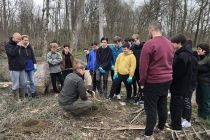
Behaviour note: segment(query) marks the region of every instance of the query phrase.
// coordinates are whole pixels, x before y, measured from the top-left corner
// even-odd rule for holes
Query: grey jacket
[[[86,89],[84,83],[84,81],[82,77],[79,73],[74,72],[74,73],[69,74],[65,79],[63,87],[60,96],[59,94],[59,98],[58,100],[60,105],[69,105],[78,100],[80,96],[81,100],[86,100],[88,99],[86,93]]]
[[[48,51],[47,57],[47,61],[49,65],[49,69],[50,73],[56,73],[61,72],[60,64],[62,60],[61,54],[59,52],[53,53],[50,51],[49,53]]]

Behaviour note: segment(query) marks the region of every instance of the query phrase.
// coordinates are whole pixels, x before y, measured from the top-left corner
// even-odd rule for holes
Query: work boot
[[[18,90],[12,90],[12,92],[14,97],[14,101],[15,99],[18,103],[19,101],[20,103],[19,92]]]
[[[24,100],[25,96],[24,88],[19,88],[19,96],[21,100]]]

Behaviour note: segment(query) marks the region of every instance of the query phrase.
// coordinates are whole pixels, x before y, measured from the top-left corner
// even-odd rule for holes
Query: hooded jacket
[[[76,65],[77,63],[74,57],[70,52],[66,55],[63,50],[62,53],[62,61],[60,65],[62,71],[66,69],[66,64],[67,60],[66,62],[66,57],[69,57],[70,62],[68,62],[72,64],[68,64],[71,66],[68,68],[72,68],[74,71],[76,69]]]
[[[210,85],[210,55],[207,55],[205,56],[201,59],[198,61],[198,79],[197,77],[198,81],[198,84],[205,85]]]
[[[174,56],[173,69],[173,78],[170,90],[171,92],[171,94],[179,96],[188,96],[190,92],[192,92],[196,87],[197,79],[197,73],[198,63],[195,57],[192,52],[187,48],[184,45],[183,47],[176,51]]]
[[[121,53],[119,54],[116,60],[114,72],[115,70],[115,73],[118,73],[122,75],[130,75],[128,76],[133,77],[134,75],[134,74],[136,67],[136,59],[131,50],[130,52],[127,53],[129,54]]]
[[[7,43],[5,47],[6,53],[8,57],[8,63],[10,72],[11,71],[21,71],[25,69],[25,48],[17,45],[17,43],[12,40],[12,39],[11,37],[8,43]]]

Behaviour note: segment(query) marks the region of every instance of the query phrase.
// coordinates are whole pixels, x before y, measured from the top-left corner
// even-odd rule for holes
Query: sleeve
[[[101,66],[100,55],[100,47],[96,52],[96,62],[99,67]]]
[[[51,56],[51,55],[50,51],[47,55],[47,61],[49,64],[53,64],[53,60]]]
[[[78,83],[78,87],[77,85],[78,88],[77,89],[79,96],[81,99],[82,100],[87,100],[88,99],[86,93],[86,89],[84,85],[84,81],[82,80],[81,79]]]
[[[118,69],[121,56],[121,55],[120,53],[116,59],[114,70],[115,73],[118,73]]]
[[[142,87],[145,83],[147,78],[147,73],[150,60],[150,53],[149,46],[148,48],[146,43],[145,45],[142,49],[140,60],[140,64],[141,64],[139,75],[140,73],[140,84]]]
[[[106,62],[102,63],[104,64],[100,66],[104,69],[111,69],[109,68],[112,58],[113,60],[113,57],[112,50],[109,48],[110,49],[108,54],[107,57],[108,57]]]
[[[132,53],[131,58],[131,65],[129,75],[131,77],[133,77],[135,72],[136,66],[136,59],[134,55]]]
[[[5,46],[6,54],[9,56],[14,57],[18,55],[19,46],[17,46],[17,45],[13,47],[14,46],[7,45]]]
[[[32,53],[31,51],[32,55],[32,59],[34,65],[35,64],[37,63],[36,60],[34,53],[32,46],[31,49]]]
[[[87,69],[90,70],[91,60],[91,54],[89,54],[87,64]],[[91,53],[91,52],[90,51],[90,53]]]
[[[57,65],[60,64],[62,60],[62,55],[61,57],[60,53],[57,53],[57,55],[56,59],[53,59],[52,62],[53,65]]]
[[[186,74],[187,70],[187,66],[186,61],[185,63],[186,58],[182,56],[177,56],[176,60],[174,61],[173,68],[173,78],[176,79],[180,79],[181,78]]]

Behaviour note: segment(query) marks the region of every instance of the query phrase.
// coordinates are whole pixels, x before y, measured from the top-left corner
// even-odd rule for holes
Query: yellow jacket
[[[134,74],[136,67],[136,59],[131,50],[128,54],[120,53],[117,58],[116,61],[115,66],[115,70],[114,68],[115,73],[118,73],[122,75],[126,75],[129,74],[129,76],[133,77],[134,75]]]

